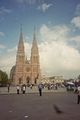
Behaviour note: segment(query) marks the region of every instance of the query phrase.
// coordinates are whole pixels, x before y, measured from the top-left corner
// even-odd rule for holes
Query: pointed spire
[[[34,25],[33,37],[33,41],[32,46],[37,46],[36,37],[35,31],[35,27]]]
[[[37,39],[36,38],[35,33],[35,25],[34,27],[33,36],[33,40]]]
[[[22,43],[23,43],[23,38],[22,27],[22,23],[20,26],[20,35],[19,40],[19,44]]]
[[[21,51],[24,53],[24,43],[23,38],[22,27],[22,23],[20,26],[20,33],[18,46],[18,52]]]
[[[22,23],[20,26],[20,30],[22,33]]]

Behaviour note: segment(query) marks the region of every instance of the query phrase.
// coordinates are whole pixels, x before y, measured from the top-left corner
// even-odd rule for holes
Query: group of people
[[[21,86],[21,87],[21,91],[24,95],[26,91],[26,85],[25,84]],[[20,86],[18,84],[17,86],[17,94],[21,93],[20,92]]]
[[[42,87],[43,89],[42,85],[43,84],[38,84],[39,95],[42,96]],[[21,91],[24,95],[26,92],[26,85],[22,85],[21,87]],[[21,86],[17,85],[17,94],[21,93],[20,92],[20,87]],[[32,90],[32,87],[31,88]]]

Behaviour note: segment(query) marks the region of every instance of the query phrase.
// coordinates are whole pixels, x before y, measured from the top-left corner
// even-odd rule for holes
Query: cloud
[[[31,44],[30,44],[26,42],[24,43],[25,49],[25,55],[29,60],[31,53],[30,55],[31,51]]]
[[[76,16],[78,17],[74,17],[71,21],[71,22],[75,27],[80,29],[80,16]]]
[[[0,58],[0,69],[6,71],[9,76],[11,68],[11,67],[16,64],[15,63],[16,57],[15,59],[16,55],[15,53],[5,53],[7,54],[3,54]]]
[[[15,52],[17,50],[17,46],[16,46],[12,48],[7,50],[7,52],[11,53],[9,52]]]
[[[1,7],[0,8],[0,14],[2,15],[7,13],[11,13],[11,10],[6,8],[3,6]]]
[[[55,26],[49,29],[45,24],[43,24],[40,30],[41,37],[43,41],[62,41],[66,40],[66,37],[68,33],[70,30],[71,29],[66,26],[67,25]]]
[[[51,4],[43,3],[42,5],[38,6],[38,8],[37,9],[42,11],[45,12],[53,5]]]
[[[25,39],[28,40],[30,39],[29,36],[26,36]]]
[[[0,45],[0,49],[5,49],[7,47],[1,44]]]
[[[70,38],[70,42],[74,44],[71,44],[75,47],[74,48],[78,49],[80,53],[80,35],[78,35]]]
[[[49,75],[62,75],[67,78],[74,77],[78,74],[79,74],[80,68],[80,55],[78,51],[78,50],[67,44],[67,41],[69,37],[68,33],[70,29],[65,26],[65,27],[60,26],[56,27],[53,29],[52,29],[45,25],[43,25],[40,29],[40,33],[42,37],[43,41],[44,40],[39,46],[40,55],[40,59],[41,65],[42,73],[47,73]],[[55,36],[54,34],[55,32]],[[43,30],[44,29],[46,30]],[[57,39],[54,39],[55,38]]]
[[[57,75],[61,75],[69,77],[72,75],[73,75],[74,71],[78,71],[78,73],[80,69],[80,65],[79,63],[80,59],[80,55],[77,50],[71,47],[66,45],[65,43],[57,42],[58,43],[54,42],[49,43],[51,44],[47,43],[42,44],[44,45],[40,45],[40,60],[43,73],[46,73],[46,71],[48,75],[49,75],[53,74],[52,75],[56,74]]]
[[[72,37],[71,40],[73,40],[77,42],[80,42],[80,35],[78,36]]]
[[[5,34],[2,32],[0,32],[0,36],[4,36]]]

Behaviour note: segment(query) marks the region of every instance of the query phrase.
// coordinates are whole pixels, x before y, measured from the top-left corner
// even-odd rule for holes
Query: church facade
[[[32,43],[31,52],[31,56],[29,60],[28,60],[26,55],[25,57],[25,52],[24,43],[22,30],[21,28],[20,34],[17,50],[16,59],[16,63],[12,68],[10,74],[10,79],[11,79],[13,84],[16,85],[18,85],[27,84],[25,85],[30,84],[37,84],[39,82],[41,75],[40,69],[39,56],[39,52],[37,43],[36,39],[35,30],[34,30]]]

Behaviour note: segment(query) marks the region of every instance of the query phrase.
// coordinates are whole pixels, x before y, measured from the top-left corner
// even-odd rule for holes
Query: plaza
[[[62,91],[58,90],[60,91],[55,91],[43,92],[43,95],[41,96],[39,96],[38,91],[37,91],[33,93],[32,92],[24,94],[18,94],[20,95],[14,94],[0,94],[0,119],[3,120],[80,120],[80,105],[77,104],[77,95],[71,92]],[[61,112],[60,114],[55,110],[54,105],[55,105],[59,108]]]
[[[8,87],[0,87],[0,94],[12,94],[16,94],[17,93],[17,89],[16,86],[10,86],[9,91],[9,93],[8,92]],[[35,86],[31,89],[30,87],[26,87],[26,94],[29,93],[38,93],[38,88],[39,87]],[[48,88],[45,88],[41,91],[46,92],[65,92],[66,90],[66,88],[58,88],[58,90],[53,90],[55,89],[48,90]],[[22,93],[21,90],[21,86],[20,89],[20,95]]]

